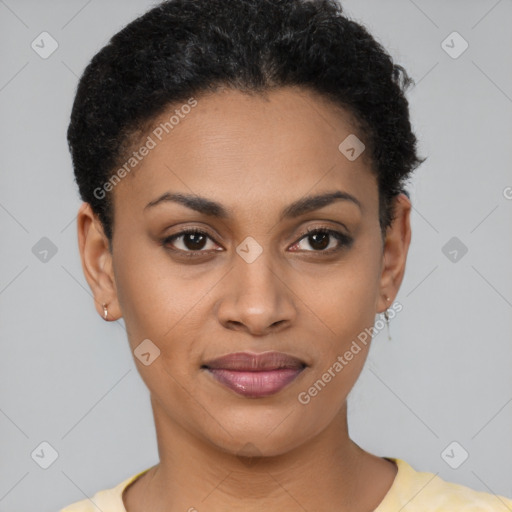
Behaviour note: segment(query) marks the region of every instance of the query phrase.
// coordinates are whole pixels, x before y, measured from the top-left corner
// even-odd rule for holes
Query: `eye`
[[[174,245],[175,241],[180,241],[175,245],[182,246],[180,247],[170,247],[170,250],[173,250],[191,253],[191,255],[197,252],[208,252],[204,249],[208,239],[214,242],[212,238],[206,232],[196,229],[188,229],[190,230],[185,230],[168,237],[161,241],[163,246]]]
[[[318,252],[331,253],[339,251],[343,248],[352,245],[353,239],[341,232],[326,228],[313,228],[306,231],[298,242],[297,242],[291,247],[293,248],[297,247],[303,240],[307,240],[309,244],[314,250],[309,252]],[[333,242],[333,247],[330,243]]]
[[[313,250],[304,249],[308,252],[318,252],[331,254],[351,245],[354,239],[341,232],[326,228],[309,228],[291,248],[302,250],[299,246],[303,240],[307,240]],[[205,253],[212,250],[216,251],[221,250],[214,247],[207,248],[208,240],[214,244],[212,245],[217,245],[213,238],[205,232],[198,229],[189,229],[177,233],[162,240],[162,245],[171,251],[180,252],[190,257],[198,256],[201,252]]]

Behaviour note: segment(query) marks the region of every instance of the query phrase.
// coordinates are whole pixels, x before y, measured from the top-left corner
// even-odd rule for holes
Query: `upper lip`
[[[272,352],[255,353],[245,352],[231,353],[226,355],[209,361],[202,365],[203,368],[214,369],[224,369],[240,371],[254,371],[275,370],[285,368],[303,369],[306,365],[303,361],[286,353],[271,351]]]

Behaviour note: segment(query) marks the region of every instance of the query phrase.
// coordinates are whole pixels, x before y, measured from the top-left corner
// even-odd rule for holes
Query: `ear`
[[[119,307],[111,254],[107,237],[104,233],[102,224],[92,210],[89,203],[83,203],[79,209],[77,217],[78,242],[83,272],[93,294],[96,309],[102,318],[104,314],[102,304],[106,304],[108,308],[108,320],[116,320],[122,316]]]
[[[407,255],[411,239],[410,214],[412,205],[408,197],[401,192],[394,200],[394,219],[386,232],[386,237],[383,250],[381,275],[380,282],[380,295],[377,301],[377,312],[383,312],[392,304],[399,290],[405,271]],[[386,295],[390,300],[386,302]]]

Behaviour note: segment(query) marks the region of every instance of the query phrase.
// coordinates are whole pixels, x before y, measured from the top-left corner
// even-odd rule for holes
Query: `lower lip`
[[[272,395],[278,392],[291,382],[301,373],[303,369],[286,368],[268,371],[236,371],[224,369],[208,369],[209,372],[221,383],[235,392],[246,397],[258,398]]]

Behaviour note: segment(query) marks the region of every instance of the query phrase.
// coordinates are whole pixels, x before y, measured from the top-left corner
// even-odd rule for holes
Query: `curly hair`
[[[94,192],[110,179],[132,146],[136,136],[140,136],[149,123],[171,106],[203,93],[214,92],[220,87],[227,87],[250,93],[260,93],[284,86],[296,86],[316,92],[350,114],[363,134],[373,173],[377,179],[379,195],[379,219],[382,235],[394,219],[393,198],[401,192],[409,196],[403,185],[414,169],[424,161],[416,153],[417,140],[411,129],[405,91],[413,81],[402,66],[394,64],[391,57],[363,26],[346,17],[336,0],[169,0],[161,3],[124,27],[91,60],[79,81],[67,134],[77,184],[82,200],[88,203],[101,222],[111,249],[114,218],[111,192],[103,196]]]

